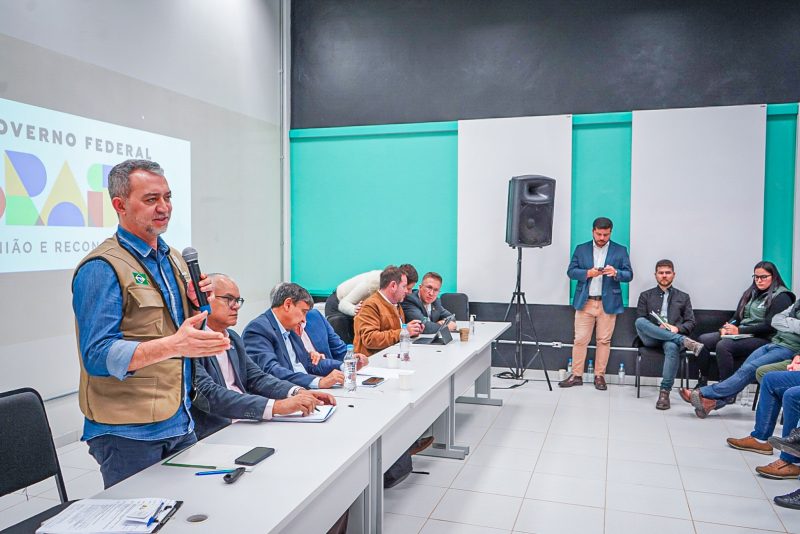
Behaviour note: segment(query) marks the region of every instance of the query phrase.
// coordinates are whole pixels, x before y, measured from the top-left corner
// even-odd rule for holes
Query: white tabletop
[[[437,391],[475,355],[483,350],[501,333],[509,327],[508,323],[478,323],[468,342],[460,342],[457,332],[450,345],[412,345],[409,369],[415,370],[410,391],[400,390],[398,379],[389,379],[376,388],[359,387],[355,392],[332,390],[337,399],[337,410],[327,422],[318,424],[266,422],[259,423],[241,422],[230,425],[206,439],[207,443],[216,443],[274,447],[276,453],[232,485],[225,484],[220,476],[194,476],[197,469],[155,465],[97,495],[101,498],[163,497],[184,501],[184,505],[163,529],[164,533],[199,532],[258,532],[289,531],[298,518],[324,505],[324,500],[340,493],[349,500],[367,484],[369,452],[376,440],[405,417],[432,392]],[[380,353],[370,358],[370,368],[387,367],[386,359]],[[185,520],[193,514],[206,514],[206,522],[192,524]],[[397,347],[391,347],[385,352],[397,351]],[[345,512],[346,504],[337,513]]]

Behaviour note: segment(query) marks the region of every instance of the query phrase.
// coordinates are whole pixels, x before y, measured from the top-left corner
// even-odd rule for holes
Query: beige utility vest
[[[183,357],[175,357],[137,370],[123,381],[113,376],[106,377],[89,375],[84,367],[79,346],[80,377],[79,394],[79,405],[84,415],[90,420],[105,424],[146,424],[166,420],[175,414],[180,407],[183,399]],[[115,235],[103,242],[80,262],[75,272],[86,262],[98,258],[108,263],[115,271],[121,288],[123,312],[120,328],[124,339],[142,342],[174,334],[178,328],[171,316],[163,295],[145,266],[121,245]],[[179,287],[180,299],[187,316],[189,309],[186,288],[189,272],[184,260],[175,249],[170,248],[169,260]],[[76,332],[79,340],[79,329],[76,321]]]

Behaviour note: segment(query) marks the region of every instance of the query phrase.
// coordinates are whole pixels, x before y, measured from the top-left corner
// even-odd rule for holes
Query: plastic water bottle
[[[399,351],[400,353],[400,360],[406,362],[410,361],[410,348],[411,342],[410,335],[407,329],[407,325],[402,323],[399,343],[400,347]]]
[[[593,360],[589,360],[588,366],[587,369],[587,382],[593,382],[594,378],[594,371]]]
[[[475,324],[476,316],[475,314],[471,314],[469,318],[469,324],[470,334],[473,335],[475,334]]]
[[[567,365],[567,372],[568,376],[571,375],[573,366],[572,363],[572,359],[571,356],[568,360]]]
[[[625,372],[624,363],[621,362],[619,367],[618,374],[618,382],[620,385],[624,385],[625,381]]]
[[[357,367],[358,359],[355,357],[353,344],[346,347],[347,351],[343,361],[344,383],[344,389],[348,391],[355,391],[357,387]]]

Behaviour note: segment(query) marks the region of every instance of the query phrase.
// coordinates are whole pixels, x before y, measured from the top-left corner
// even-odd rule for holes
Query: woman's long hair
[[[754,267],[754,271],[757,269],[762,269],[768,272],[772,275],[772,280],[770,285],[766,291],[766,298],[765,305],[768,309],[778,289],[786,286],[775,264],[769,261],[760,261]],[[759,290],[754,280],[743,294],[736,309],[736,317],[743,317],[743,312],[745,307],[757,294]]]

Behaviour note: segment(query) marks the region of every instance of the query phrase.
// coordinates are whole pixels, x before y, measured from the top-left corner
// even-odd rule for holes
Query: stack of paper
[[[36,530],[36,534],[93,534],[152,533],[168,520],[183,502],[160,498],[120,499],[85,499],[74,503],[57,515],[46,521]]]

